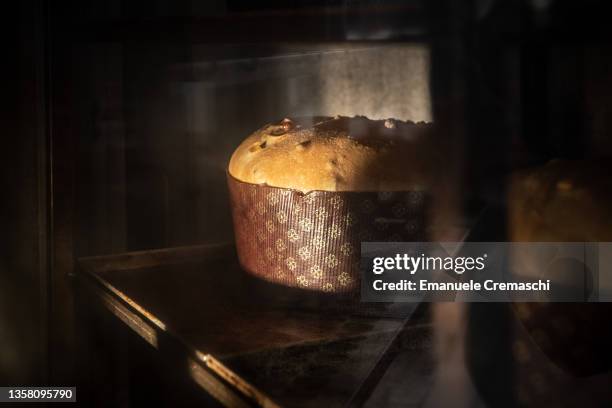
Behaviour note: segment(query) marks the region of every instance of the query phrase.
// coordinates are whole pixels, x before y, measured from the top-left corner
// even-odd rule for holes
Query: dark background
[[[214,1],[111,1],[59,2],[28,0],[3,5],[3,69],[0,227],[0,382],[7,385],[74,384],[79,377],[77,350],[83,329],[78,327],[71,277],[77,257],[232,239],[224,180],[225,161],[240,139],[264,123],[282,118],[291,104],[290,86],[306,92],[321,83],[317,62],[304,62],[303,72],[280,70],[263,76],[247,61],[236,67],[239,77],[197,68],[203,62],[253,58],[282,57],[332,51],[410,44],[426,44],[430,51],[431,115],[446,150],[452,153],[453,186],[463,206],[503,200],[503,177],[509,170],[559,157],[574,158],[605,156],[611,152],[612,53],[609,11],[605,1],[335,1]],[[306,113],[317,111],[322,89],[295,105]],[[198,96],[201,111],[190,112]],[[207,120],[193,124],[201,114]]]

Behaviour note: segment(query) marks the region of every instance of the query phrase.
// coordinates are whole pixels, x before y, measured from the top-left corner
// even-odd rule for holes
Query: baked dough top
[[[315,190],[330,191],[399,191],[422,190],[427,187],[431,163],[428,133],[431,126],[424,123],[416,123],[393,120],[371,120],[365,117],[310,117],[306,118],[287,118],[275,124],[269,124],[256,131],[240,144],[230,159],[229,172],[235,179],[245,182],[292,189],[304,192]]]
[[[612,241],[612,219],[610,215],[612,208],[612,181],[610,177],[612,166],[602,160],[588,161],[553,160],[544,166],[519,173],[513,176],[509,192],[509,225],[510,237],[514,241],[567,242],[595,242]]]

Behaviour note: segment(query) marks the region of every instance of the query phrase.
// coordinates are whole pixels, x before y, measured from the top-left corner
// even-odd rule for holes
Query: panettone
[[[512,179],[508,194],[509,229],[511,242],[612,242],[612,221],[609,216],[612,205],[612,183],[609,177],[611,167],[606,160],[583,161],[555,160],[543,166],[518,173]],[[612,307],[610,303],[553,303],[515,303],[514,307],[518,317],[532,336],[533,340],[552,361],[574,374],[583,376],[608,370],[612,367],[612,354],[609,349],[612,342]],[[553,276],[572,263],[571,259],[560,257],[551,251],[547,254],[523,254],[523,259],[518,260],[524,269]],[[587,267],[581,268],[587,289],[591,288],[599,273],[606,273],[609,265],[599,265],[599,271],[590,271]]]
[[[242,267],[254,276],[279,285],[305,289],[310,291],[336,293],[356,293],[359,288],[360,243],[366,241],[426,241],[429,196],[427,188],[430,182],[428,166],[431,164],[429,126],[394,120],[370,120],[364,117],[314,117],[298,119],[291,118],[265,126],[251,135],[236,149],[229,162],[228,181],[238,256]]]

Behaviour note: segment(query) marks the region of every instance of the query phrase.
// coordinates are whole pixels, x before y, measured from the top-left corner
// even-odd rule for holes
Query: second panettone
[[[612,207],[612,183],[608,176],[611,168],[608,160],[577,161],[565,160],[553,160],[546,165],[514,174],[509,191],[509,230],[511,240],[517,242],[606,242],[612,241],[612,223],[608,215]],[[612,339],[611,319],[612,307],[611,303],[530,303],[520,302],[513,305],[518,317],[532,337],[534,341],[552,361],[576,375],[584,376],[608,370],[612,367],[612,361],[609,350]],[[517,260],[522,266],[523,270],[542,275],[559,273],[571,260],[552,252],[545,254],[535,253],[531,254],[525,253]],[[586,277],[592,272],[580,266]]]

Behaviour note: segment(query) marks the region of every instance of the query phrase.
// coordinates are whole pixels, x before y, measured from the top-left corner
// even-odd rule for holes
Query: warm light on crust
[[[312,117],[297,119],[285,119],[275,124],[267,125],[252,134],[236,149],[230,161],[229,171],[232,176],[241,181],[256,184],[261,184],[304,191],[320,190],[325,191],[410,191],[426,189],[432,161],[430,140],[427,136],[430,127],[426,124],[398,121],[392,119],[375,121],[362,117],[335,117]]]

